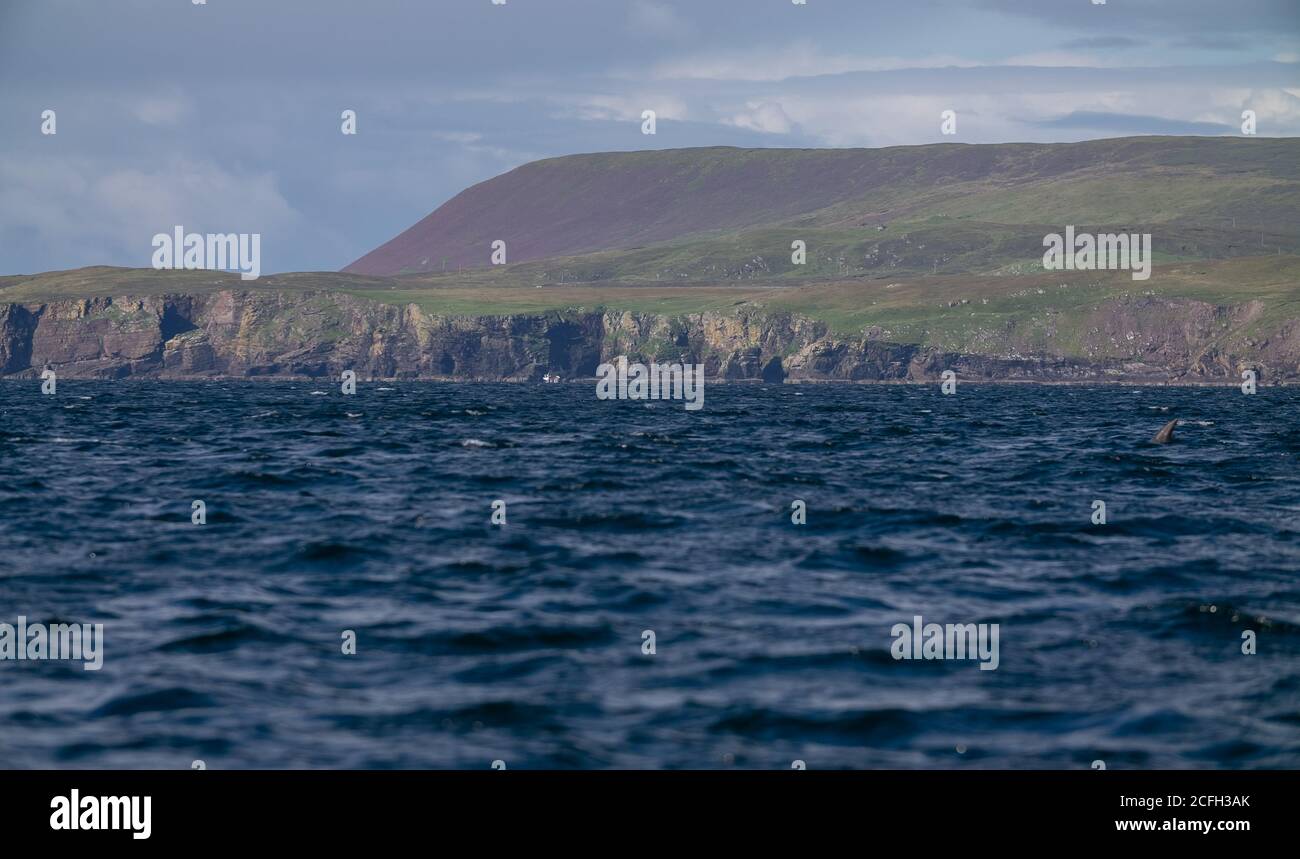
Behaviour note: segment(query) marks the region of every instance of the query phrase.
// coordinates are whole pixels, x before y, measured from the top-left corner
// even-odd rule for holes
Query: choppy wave
[[[933,386],[714,386],[703,412],[597,400],[587,385],[360,384],[356,396],[294,383],[97,383],[68,381],[50,398],[28,382],[0,383],[0,622],[24,616],[105,623],[104,669],[93,673],[65,663],[0,662],[0,766],[157,767],[333,767],[551,767],[786,767],[797,757],[812,767],[1084,767],[1300,767],[1300,390],[1101,388],[971,385],[949,398]],[[1001,624],[1000,667],[892,659],[890,628],[919,614],[934,622]],[[1150,436],[1169,418],[1181,420],[1176,445],[1149,445]],[[357,633],[357,654],[340,653],[343,630]],[[192,501],[205,501],[206,525],[191,524]],[[1093,525],[1093,501],[1106,502],[1107,524]],[[791,523],[794,501],[806,503],[806,525]],[[1241,653],[1245,631],[1257,634],[1257,654]],[[492,524],[495,500],[505,501],[506,525]],[[655,631],[655,654],[642,652],[644,631]]]

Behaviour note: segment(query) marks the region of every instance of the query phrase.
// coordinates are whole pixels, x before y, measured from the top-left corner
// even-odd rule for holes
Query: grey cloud
[[[536,158],[580,152],[714,145],[801,146],[927,143],[938,139],[938,109],[958,109],[962,141],[1059,140],[1122,133],[1197,133],[1233,122],[1242,93],[1260,95],[1262,133],[1300,134],[1299,65],[1267,62],[1224,63],[1220,45],[1262,46],[1237,57],[1248,61],[1293,52],[1300,27],[1281,14],[1290,4],[1112,1],[1106,6],[998,0],[910,0],[906,3],[816,0],[801,8],[780,0],[519,0],[502,7],[483,1],[212,0],[200,7],[181,0],[122,0],[98,4],[68,0],[0,0],[0,268],[0,273],[58,268],[90,262],[138,266],[154,220],[176,215],[246,232],[266,223],[265,270],[337,268],[400,231],[467,186]],[[657,80],[656,68],[736,54],[761,68],[796,44],[841,61],[812,69],[872,68],[886,57],[919,67],[761,80]],[[1009,57],[1062,50],[1143,62],[1133,69],[1001,66]],[[664,106],[653,138],[640,134],[639,110]],[[38,133],[40,111],[58,109],[58,136]],[[340,110],[358,110],[359,135],[339,134]],[[180,193],[186,185],[229,192]]]
[[[1157,116],[1135,115],[1087,111],[1076,111],[1064,116],[1052,119],[1033,121],[1029,124],[1044,128],[1067,129],[1082,129],[1104,134],[1113,134],[1121,136],[1136,135],[1202,135],[1211,136],[1239,132],[1238,127],[1225,124],[1174,120]]]
[[[1163,36],[1186,33],[1288,33],[1294,36],[1300,24],[1300,7],[1292,0],[1232,0],[1231,4],[1218,0],[1114,0],[1102,5],[1085,2],[1046,2],[1042,0],[979,0],[982,8],[1015,16],[1033,19],[1045,24],[1089,30],[1108,30],[1147,36]]]
[[[1147,45],[1147,41],[1124,36],[1090,36],[1073,39],[1062,44],[1063,49],[1097,49],[1101,50],[1114,49],[1123,49],[1139,47]]]
[[[1176,47],[1222,51],[1234,51],[1245,50],[1251,47],[1251,43],[1243,38],[1239,37],[1216,35],[1194,35],[1182,37],[1170,43]]]

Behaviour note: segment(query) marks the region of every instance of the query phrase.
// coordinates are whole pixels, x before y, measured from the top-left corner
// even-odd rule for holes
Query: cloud
[[[27,236],[58,249],[61,267],[106,263],[149,266],[152,236],[180,224],[192,231],[263,233],[264,249],[302,225],[302,219],[279,191],[272,173],[232,173],[208,161],[177,158],[156,167],[116,167],[95,159],[48,157],[31,161],[8,159],[0,162],[0,244],[8,245],[12,237]]]
[[[694,30],[670,5],[652,0],[633,0],[629,8],[629,25],[633,33],[640,35],[645,34],[675,40],[687,38],[693,34]]]
[[[1132,68],[1134,64],[1132,58],[1122,58],[1111,56],[1101,57],[1076,51],[1044,51],[1033,53],[1016,55],[1006,59],[1002,65],[1010,66],[1079,68],[1110,68],[1125,67]]]
[[[192,105],[189,99],[177,94],[146,97],[135,102],[131,109],[133,115],[143,123],[156,126],[175,125],[191,113]]]
[[[818,0],[796,7],[784,0],[548,0],[544,3],[321,3],[310,0],[222,0],[205,8],[179,4],[164,16],[147,0],[105,4],[45,0],[5,7],[0,22],[0,266],[25,272],[94,262],[139,265],[152,233],[178,222],[202,230],[266,231],[265,268],[337,268],[395,234],[464,188],[533,159],[580,152],[697,146],[876,146],[946,142],[1058,141],[1134,133],[1235,133],[1243,108],[1257,110],[1261,135],[1300,135],[1300,52],[1293,0],[1113,0],[1103,7],[1080,0],[909,0],[905,3]],[[39,113],[47,106],[58,109],[59,135],[39,135]],[[360,132],[346,138],[338,132],[342,108],[358,110]],[[959,115],[956,138],[941,136],[939,114],[950,108]],[[658,134],[641,135],[641,112],[657,111]]]
[[[1146,41],[1124,36],[1090,36],[1072,39],[1061,46],[1067,50],[1118,49],[1123,49],[1141,47],[1147,45]]]
[[[955,56],[929,56],[910,59],[876,55],[833,54],[822,49],[812,41],[803,40],[774,51],[770,47],[730,53],[711,51],[659,63],[652,68],[651,77],[660,80],[698,80],[772,82],[793,78],[843,74],[847,72],[967,66],[978,64]]]
[[[1296,12],[1294,0],[1235,0],[1229,5],[1220,0],[1146,0],[1142,2],[1112,2],[1103,6],[1085,2],[1044,2],[1040,0],[980,0],[980,5],[989,10],[1037,21],[1055,27],[1103,30],[1121,27],[1130,32],[1149,32],[1162,34],[1273,33],[1294,33]]]
[[[1178,38],[1171,43],[1174,47],[1200,49],[1216,51],[1242,51],[1253,47],[1252,43],[1243,37],[1218,35],[1197,34]]]
[[[792,122],[779,101],[752,101],[747,103],[744,110],[722,120],[726,124],[767,134],[789,134],[792,129]]]
[[[1259,111],[1262,134],[1279,135],[1300,133],[1300,118],[1293,106],[1295,99],[1281,83],[1294,77],[1285,66],[1274,64],[1196,68],[1153,68],[1126,66],[977,66],[858,72],[755,83],[740,81],[681,81],[677,90],[691,120],[754,131],[775,139],[769,145],[878,146],[940,142],[1061,141],[1130,134],[1232,134],[1245,106]],[[949,138],[940,134],[940,113],[948,108],[958,113],[958,135]]]
[[[435,131],[430,134],[435,140],[466,145],[474,144],[482,140],[483,136],[480,132],[455,131]]]
[[[97,216],[105,217],[121,231],[122,241],[130,243],[147,230],[148,235],[175,224],[182,224],[200,231],[245,232],[269,231],[287,226],[297,220],[298,215],[277,188],[274,175],[268,172],[241,174],[229,172],[210,162],[176,158],[163,165],[152,168],[113,169],[105,172],[90,182],[90,199]]]
[[[612,120],[641,122],[644,110],[655,110],[656,120],[674,120],[683,121],[690,118],[690,112],[686,102],[682,97],[661,92],[630,95],[599,95],[587,94],[569,97],[556,97],[557,102],[570,104],[569,112],[562,111],[559,115],[567,115],[589,120]]]
[[[1072,129],[1084,129],[1095,132],[1122,135],[1221,135],[1238,131],[1236,126],[1219,123],[1186,121],[1157,116],[1110,113],[1097,111],[1074,111],[1063,116],[1051,119],[1035,120],[1030,123],[1043,128]]]

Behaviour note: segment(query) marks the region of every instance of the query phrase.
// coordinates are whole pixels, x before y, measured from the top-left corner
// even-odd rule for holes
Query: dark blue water
[[[7,767],[271,767],[507,767],[788,768],[795,758],[811,767],[1027,768],[1273,767],[1300,767],[1300,390],[1039,387],[963,385],[954,397],[933,386],[708,386],[704,411],[687,413],[680,403],[597,402],[593,385],[364,384],[349,398],[333,383],[62,382],[50,398],[33,382],[0,383],[0,621],[104,622],[105,663],[97,673],[68,662],[0,662],[0,765]],[[889,628],[918,614],[931,622],[1000,624],[1000,667],[986,672],[970,661],[894,661]],[[1149,436],[1174,415],[1185,420],[1172,447],[1148,445]],[[807,525],[790,523],[791,500],[807,501]],[[206,501],[207,525],[191,525],[191,500]],[[1091,524],[1093,499],[1107,501],[1108,524]],[[357,631],[358,653],[341,654],[342,630]],[[490,524],[493,500],[506,501],[506,526]],[[1258,653],[1242,654],[1242,631],[1256,631]],[[642,631],[656,632],[656,653],[642,654]]]

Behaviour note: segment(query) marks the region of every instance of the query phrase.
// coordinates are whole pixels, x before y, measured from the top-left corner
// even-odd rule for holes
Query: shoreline
[[[342,381],[335,376],[275,375],[225,375],[163,376],[133,375],[115,379],[95,377],[59,375],[59,382],[87,382],[149,384],[157,383],[244,382],[255,384],[281,382],[311,382],[325,385]],[[1004,385],[1026,386],[1216,388],[1239,388],[1241,383],[1233,380],[1206,381],[1095,380],[1005,379],[966,378],[957,376],[958,384],[987,386]],[[839,385],[880,386],[910,386],[921,387],[943,383],[941,379],[800,379],[769,383],[759,379],[731,379],[705,377],[703,381],[710,386],[762,387]],[[417,377],[379,377],[357,380],[358,384],[391,384],[404,383],[437,384],[532,385],[540,387],[552,385],[594,385],[600,381],[599,376],[548,383],[530,379],[494,379],[421,376]],[[40,383],[41,376],[34,374],[30,375],[11,374],[0,378],[0,384]],[[1285,388],[1293,385],[1289,380],[1268,383],[1257,381],[1257,388]]]

